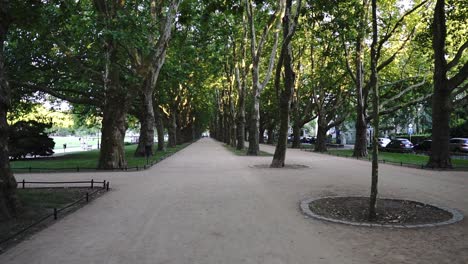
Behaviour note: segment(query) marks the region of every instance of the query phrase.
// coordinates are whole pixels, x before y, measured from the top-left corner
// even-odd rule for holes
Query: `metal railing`
[[[94,190],[90,192],[86,192],[84,196],[69,204],[61,208],[53,208],[53,212],[44,216],[26,227],[0,241],[0,246],[10,241],[43,222],[50,218],[57,220],[61,212],[83,202],[88,203],[92,197],[99,192],[103,190],[110,191],[110,182],[105,180],[103,181],[95,181],[93,178],[89,181],[74,181],[62,182],[56,181],[52,182],[40,181],[27,181],[23,180],[19,182],[23,189],[27,189],[25,184],[44,185],[49,185],[49,187],[44,188],[56,188],[58,187],[50,187],[50,185],[81,184],[86,184],[86,186],[63,186],[58,188],[74,188],[85,187]]]

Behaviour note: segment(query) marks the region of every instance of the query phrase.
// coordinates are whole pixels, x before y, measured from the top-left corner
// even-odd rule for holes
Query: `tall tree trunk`
[[[300,148],[301,146],[301,139],[300,141],[301,133],[301,127],[298,122],[294,122],[293,125],[293,137],[292,148]]]
[[[274,130],[273,126],[270,126],[267,131],[268,138],[267,140],[267,144],[273,145],[274,143]]]
[[[250,113],[251,116],[249,126],[249,145],[247,155],[257,156],[259,152],[259,136],[260,102],[260,96],[261,92],[265,87],[269,81],[273,69],[275,57],[277,49],[279,30],[281,24],[280,20],[275,21],[277,19],[270,19],[264,29],[257,46],[257,37],[255,29],[253,3],[254,2],[245,0],[246,8],[246,12],[248,19],[249,33],[250,37],[252,65],[251,69],[252,75],[252,82],[253,86],[252,91],[252,109]],[[271,29],[273,29],[273,25],[276,21],[276,30],[274,32],[274,42],[270,53],[267,72],[265,72],[265,76],[263,82],[260,81],[260,68],[261,52]],[[284,7],[283,2],[284,0],[279,1],[275,15],[278,15],[282,13]]]
[[[125,168],[127,165],[124,148],[124,141],[126,129],[126,115],[127,113],[126,108],[127,100],[121,96],[116,96],[118,97],[109,100],[104,107],[103,112],[101,145],[98,168],[101,169],[106,169]]]
[[[8,131],[9,129],[7,121],[7,113],[10,106],[10,88],[6,78],[6,76],[3,53],[4,47],[4,43],[10,22],[8,18],[8,14],[9,1],[4,0],[0,0],[0,221],[8,219],[16,215],[19,203],[16,193],[16,188],[17,184],[10,167],[8,145]]]
[[[319,152],[325,152],[327,151],[326,140],[327,142],[327,137],[326,133],[328,129],[327,130],[327,125],[326,116],[322,113],[324,112],[320,112],[318,116],[317,127],[317,135],[316,142],[314,147],[314,151]]]
[[[157,134],[158,145],[157,150],[159,151],[163,151],[165,150],[164,133],[164,126],[162,116],[157,106],[154,112],[155,114],[155,119]]]
[[[137,157],[142,157],[146,156],[146,150],[148,147],[150,151],[150,155],[153,155],[154,135],[155,119],[153,106],[153,102],[152,89],[149,89],[143,96],[142,112],[142,116],[140,120],[140,129],[139,142],[136,150],[134,155]]]
[[[159,37],[155,45],[154,51],[149,59],[151,60],[145,81],[141,90],[142,98],[143,99],[142,112],[143,119],[141,123],[139,143],[134,156],[141,157],[146,155],[146,149],[148,148],[153,155],[155,117],[153,105],[153,93],[156,86],[160,71],[165,61],[166,53],[169,41],[171,37],[172,29],[172,25],[175,19],[180,0],[173,0],[168,3],[167,10],[165,16],[161,13],[163,9],[157,7],[159,1],[151,0],[151,13],[152,23],[160,23]],[[151,34],[150,39],[154,42],[155,40],[155,36]],[[158,17],[165,17],[164,21],[158,21]]]
[[[281,89],[281,92],[279,100],[280,118],[280,126],[277,146],[276,147],[272,162],[270,167],[275,168],[280,168],[285,166],[285,162],[287,146],[287,140],[289,128],[289,120],[292,96],[294,91],[295,75],[293,68],[293,60],[291,42],[297,23],[297,17],[301,7],[301,0],[298,1],[298,4],[296,18],[293,17],[292,12],[292,0],[286,0],[286,11],[283,20],[283,41],[280,58],[278,63],[279,67],[277,68],[276,75],[275,85],[278,90],[280,84],[279,82],[281,74],[281,64],[283,65],[284,71],[284,89]]]
[[[354,157],[365,157],[368,155],[367,146],[367,124],[365,115],[365,111],[363,107],[359,105],[357,105],[357,114],[355,126],[356,131],[355,138],[355,142],[353,154]]]
[[[433,74],[434,84],[434,94],[432,98],[432,139],[430,159],[427,165],[434,168],[452,168],[452,166],[449,149],[449,134],[450,114],[452,110],[451,103],[451,94],[452,90],[448,87],[447,72],[447,63],[445,59],[445,44],[446,32],[445,9],[445,1],[441,0],[438,0],[434,11],[433,34],[433,46],[435,62],[434,75]]]
[[[356,120],[355,127],[356,131],[355,138],[355,142],[353,154],[354,157],[365,157],[368,155],[367,148],[367,126],[366,117],[367,93],[364,89],[364,85],[363,60],[365,32],[365,26],[367,22],[364,18],[365,9],[367,8],[367,3],[365,0],[361,11],[363,14],[360,19],[359,24],[359,33],[356,43],[356,53],[355,62],[356,72],[355,81],[357,102],[356,105]]]
[[[272,162],[270,167],[275,168],[280,168],[285,166],[285,161],[287,146],[287,142],[289,126],[289,117],[290,99],[285,94],[281,95],[279,107],[281,109],[279,114],[280,122],[277,145],[276,146]]]
[[[124,141],[126,129],[126,117],[128,109],[128,91],[120,85],[120,74],[117,62],[117,51],[113,40],[107,40],[106,51],[106,69],[104,74],[105,100],[103,108],[103,112],[101,146],[98,167],[100,169],[106,169],[125,168],[127,165],[124,148]]]
[[[241,106],[243,107],[239,106],[239,112],[237,130],[237,144],[236,149],[239,150],[243,150],[245,147],[245,105]],[[239,97],[239,104],[241,104],[241,101]],[[244,99],[243,101],[242,99],[242,105],[243,103]]]
[[[176,144],[179,145],[183,143],[184,143],[183,135],[182,131],[183,127],[182,129],[180,122],[177,122],[176,120]]]
[[[168,147],[172,148],[177,146],[177,127],[176,114],[171,112],[170,117],[168,129]]]
[[[227,112],[224,115],[224,143],[228,144],[229,146],[231,135],[230,136],[231,128],[231,127],[229,115]]]
[[[260,144],[264,144],[265,142],[264,138],[264,134],[266,129],[265,129],[264,125],[262,125],[260,126],[259,137],[259,142]]]
[[[237,128],[236,124],[234,120],[231,121],[233,121],[231,126],[230,139],[230,143],[231,147],[236,147]]]
[[[432,139],[430,159],[429,158],[428,166],[434,168],[452,168],[449,146],[448,142],[450,138],[449,132],[450,114],[452,110],[451,103],[451,96],[449,90],[437,88],[434,88],[434,93],[432,101],[432,121],[433,125],[432,130]],[[435,81],[434,86],[439,86],[445,84]]]
[[[379,114],[379,109],[380,103],[378,81],[377,65],[378,61],[377,52],[376,48],[378,40],[377,17],[377,7],[376,0],[372,0],[372,38],[373,40],[371,46],[371,67],[370,86],[373,91],[372,98],[373,96],[373,123],[372,152],[372,162],[371,185],[371,189],[369,203],[369,221],[375,220],[376,216],[376,206],[378,190],[378,151],[379,123],[380,119]]]
[[[254,89],[253,94],[254,101],[253,102],[251,113],[251,117],[249,127],[249,143],[247,155],[257,156],[259,152],[259,119],[260,113],[259,109],[260,105],[259,99],[260,101],[260,92],[258,89]]]

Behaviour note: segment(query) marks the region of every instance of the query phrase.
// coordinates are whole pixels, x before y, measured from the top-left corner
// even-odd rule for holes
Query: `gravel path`
[[[362,228],[323,222],[306,218],[299,212],[299,201],[311,197],[337,195],[368,195],[370,180],[370,163],[289,149],[287,163],[308,166],[295,169],[271,169],[253,165],[269,164],[271,157],[239,157],[228,152],[221,144],[209,139],[202,139],[146,171],[124,173],[34,174],[17,176],[38,180],[105,179],[111,181],[113,190],[0,256],[0,263],[89,263],[214,264],[263,263],[267,264],[324,263],[336,264],[341,263],[468,263],[468,223],[466,219],[455,225],[425,229],[403,230],[376,228]],[[468,173],[428,171],[381,164],[380,196],[392,198],[405,198],[453,207],[468,215]],[[273,151],[273,147],[261,146],[264,151]]]

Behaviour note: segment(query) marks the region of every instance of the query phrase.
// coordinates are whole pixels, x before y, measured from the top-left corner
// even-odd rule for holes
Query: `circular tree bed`
[[[460,221],[463,217],[458,211],[449,208],[445,208],[409,200],[389,199],[382,198],[377,200],[376,217],[375,221],[369,221],[368,217],[369,197],[323,197],[325,198],[311,199],[306,200],[301,203],[301,209],[305,214],[314,218],[340,223],[362,226],[401,227],[407,228],[416,227],[429,227],[450,224]]]

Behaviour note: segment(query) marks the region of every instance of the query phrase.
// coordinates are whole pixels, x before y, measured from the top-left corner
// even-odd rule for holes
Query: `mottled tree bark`
[[[300,148],[301,146],[301,139],[300,141],[301,133],[301,126],[296,122],[294,122],[293,125],[293,137],[292,148]]]
[[[292,11],[292,0],[286,0],[286,11],[282,21],[283,29],[283,42],[279,61],[276,73],[275,84],[278,91],[280,85],[279,81],[281,76],[281,68],[284,68],[284,72],[283,76],[284,82],[284,89],[281,89],[279,101],[280,121],[278,140],[270,167],[275,168],[280,168],[285,166],[285,162],[287,146],[287,141],[289,126],[289,121],[292,96],[294,91],[295,75],[293,67],[293,60],[291,43],[296,27],[299,14],[301,7],[301,0],[298,1],[296,15],[294,18]]]
[[[264,126],[262,125],[260,126],[259,137],[259,142],[260,144],[264,144],[265,143],[264,136],[265,130],[266,130]]]
[[[98,165],[98,169],[106,169],[123,168],[127,166],[124,148],[124,140],[126,129],[126,117],[128,109],[130,91],[121,85],[120,80],[120,72],[117,55],[117,44],[113,36],[107,36],[104,41],[105,69],[103,76],[105,97],[102,109],[103,114],[102,127],[101,146]],[[101,20],[109,27],[114,26],[115,18],[119,9],[123,7],[122,3],[118,2],[107,2],[103,0],[95,0],[94,4]]]
[[[270,127],[269,129],[268,127],[267,133],[268,137],[267,142],[267,144],[273,145],[274,143],[274,128]]]
[[[449,149],[449,134],[450,114],[452,111],[451,100],[451,96],[453,89],[467,78],[468,72],[468,62],[463,66],[456,75],[449,80],[447,76],[447,72],[456,65],[458,61],[447,63],[445,56],[445,43],[447,34],[445,12],[445,0],[437,0],[435,8],[433,26],[433,35],[434,65],[435,65],[433,77],[434,83],[434,94],[432,98],[432,139],[430,159],[427,166],[435,168],[452,168],[452,166]],[[463,49],[466,48],[467,41],[457,53],[463,52]]]
[[[327,150],[326,142],[327,140],[327,136],[326,134],[328,130],[326,117],[323,113],[323,112],[318,114],[318,120],[317,125],[318,123],[317,135],[316,142],[314,147],[314,151],[319,152],[326,152]]]
[[[368,155],[367,146],[367,125],[364,107],[363,106],[358,104],[356,107],[357,109],[357,114],[355,126],[356,131],[355,138],[355,143],[353,152],[353,156],[356,157],[365,157]]]
[[[376,0],[372,0],[372,33],[371,56],[371,65],[370,86],[373,92],[372,96],[373,116],[373,128],[374,130],[372,138],[372,162],[371,189],[369,203],[369,220],[371,221],[376,218],[376,206],[378,190],[378,174],[379,170],[378,161],[378,153],[379,121],[379,108],[380,104],[377,67],[378,60],[377,49],[378,36],[377,19],[377,5]]]
[[[170,147],[171,148],[176,146],[177,144],[177,124],[176,113],[171,113],[169,118],[168,135],[168,147]]]
[[[164,128],[164,124],[162,116],[159,109],[158,108],[154,110],[155,115],[155,119],[157,134],[157,138],[158,142],[157,151],[163,151],[165,150]]]
[[[146,147],[149,147],[151,153],[149,154],[153,155],[154,135],[155,119],[153,105],[153,101],[152,90],[150,88],[151,92],[143,94],[143,100],[141,116],[140,121],[140,127],[139,142],[136,150],[134,154],[137,157],[142,157],[146,156]]]
[[[245,106],[243,98],[241,101],[240,96],[239,101],[239,108],[237,130],[237,144],[236,149],[239,150],[243,150],[245,147]]]
[[[19,206],[19,202],[16,193],[16,188],[17,184],[10,167],[8,145],[8,132],[7,113],[10,106],[10,88],[6,78],[6,76],[3,53],[4,47],[4,43],[10,23],[8,15],[9,1],[5,0],[0,0],[0,221],[15,217]]]
[[[249,145],[247,155],[252,155],[257,156],[259,153],[259,136],[260,102],[260,95],[262,91],[268,83],[271,77],[272,71],[274,66],[274,62],[278,44],[278,35],[281,24],[281,20],[277,19],[284,9],[283,0],[277,1],[279,2],[275,13],[271,15],[269,21],[265,26],[259,42],[257,44],[257,37],[255,27],[253,2],[246,0],[245,3],[248,21],[251,49],[252,65],[251,69],[252,73],[252,108],[250,112],[249,135]],[[270,53],[268,65],[263,82],[260,81],[260,61],[262,56],[262,52],[266,39],[273,27],[276,20],[276,30],[274,30],[274,42]]]
[[[152,62],[147,65],[149,69],[142,88],[140,92],[142,100],[141,116],[142,114],[139,143],[135,153],[135,156],[140,157],[145,156],[147,146],[153,155],[154,137],[155,117],[153,105],[153,93],[155,89],[159,75],[160,70],[165,62],[166,53],[172,31],[172,25],[175,19],[180,0],[172,0],[169,4],[165,15],[163,16],[159,1],[153,0],[151,2],[151,16],[154,23],[157,23],[160,17],[164,17],[164,21],[162,21],[157,42],[155,40],[155,36],[151,35],[150,39],[155,42],[155,50],[151,53],[149,60]]]
[[[260,100],[260,92],[258,89],[254,89],[253,94],[254,101],[252,107],[251,111],[251,115],[249,127],[249,143],[248,150],[247,154],[250,155],[257,156],[259,152],[259,119],[260,113],[259,109],[260,105],[259,98]]]
[[[119,101],[113,101],[111,100],[104,106],[103,113],[101,145],[98,168],[100,169],[104,169],[125,168],[127,165],[124,148],[124,141],[126,129],[126,115],[127,113],[125,107],[126,102],[119,103]]]
[[[365,26],[367,22],[365,19],[365,15],[361,15],[359,19],[359,28],[358,37],[356,41],[355,68],[356,67],[355,81],[356,91],[356,120],[355,127],[356,131],[355,138],[355,142],[353,154],[354,157],[365,157],[368,155],[367,148],[367,125],[366,118],[367,96],[368,92],[364,85],[363,60],[364,50],[365,30]],[[361,12],[366,13],[365,9],[367,8],[368,2],[364,0],[364,2]]]

